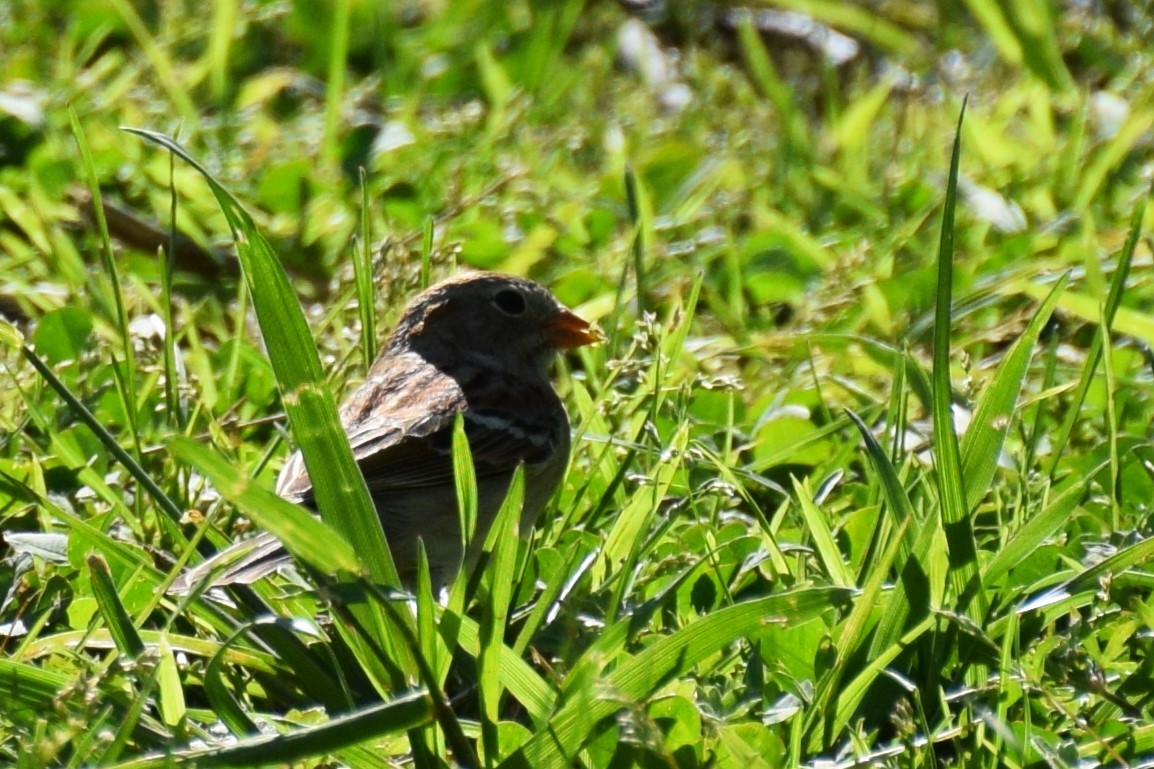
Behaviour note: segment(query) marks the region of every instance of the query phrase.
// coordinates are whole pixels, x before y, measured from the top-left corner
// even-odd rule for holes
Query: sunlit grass
[[[79,5],[67,15],[39,5],[0,28],[0,309],[6,398],[0,398],[0,692],[0,763],[21,767],[299,764],[540,767],[853,765],[942,766],[1132,765],[1154,751],[1149,668],[1151,451],[1148,164],[1154,90],[1134,74],[1151,56],[1129,16],[1053,19],[1047,4],[923,4],[872,22],[855,3],[786,3],[871,47],[840,69],[739,22],[703,28],[685,18],[652,21],[693,99],[678,112],[623,61],[616,4],[505,5],[451,2],[410,17],[368,4],[233,7],[191,17],[167,3],[152,12]],[[484,573],[464,576],[445,599],[420,584],[412,601],[396,594],[366,500],[333,494],[318,523],[268,491],[290,443],[323,457],[331,488],[352,486],[332,403],[365,373],[364,343],[390,327],[408,295],[463,267],[525,272],[608,331],[609,343],[559,362],[557,377],[576,435],[569,476],[529,542],[493,535]],[[250,518],[283,537],[300,569],[220,594],[168,595],[164,589],[185,565],[251,531]],[[240,263],[212,278],[158,254],[83,223],[78,185],[166,230],[170,218],[203,249]],[[186,160],[122,127],[178,137]]]

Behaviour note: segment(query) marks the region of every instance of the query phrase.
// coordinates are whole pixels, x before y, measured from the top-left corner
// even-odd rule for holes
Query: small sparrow
[[[379,516],[400,576],[409,585],[416,580],[418,539],[424,543],[434,584],[446,585],[461,567],[463,551],[451,453],[452,434],[457,413],[462,413],[476,471],[478,502],[477,537],[484,537],[504,499],[516,466],[525,465],[525,495],[520,527],[525,535],[563,478],[570,452],[570,428],[567,415],[547,376],[557,352],[603,341],[601,332],[563,306],[543,287],[525,278],[493,273],[474,273],[435,284],[412,300],[365,380],[340,407],[341,421]],[[281,543],[267,533],[239,542],[183,574],[171,589],[183,593],[212,575],[212,585],[252,582],[291,561]],[[277,494],[309,507],[316,503],[300,451],[289,457],[278,478]]]

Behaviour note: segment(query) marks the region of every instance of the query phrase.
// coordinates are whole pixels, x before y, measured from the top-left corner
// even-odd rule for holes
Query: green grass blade
[[[841,730],[837,723],[836,714],[843,710],[838,704],[841,698],[841,683],[851,670],[850,661],[862,653],[866,641],[877,620],[876,607],[905,536],[906,528],[912,519],[906,517],[896,528],[885,548],[871,565],[861,592],[854,599],[853,608],[839,628],[836,659],[817,684],[812,707],[807,714],[807,730],[815,744],[829,744]],[[887,606],[904,603],[905,594],[891,590]],[[821,733],[815,728],[820,719],[825,722],[825,730]]]
[[[345,99],[345,81],[348,53],[352,0],[336,0],[324,8],[333,14],[328,29],[328,65],[325,92],[323,132],[321,154],[327,172],[335,176],[340,170],[341,112]]]
[[[515,473],[505,500],[486,538],[484,550],[491,555],[486,564],[486,583],[488,587],[482,598],[481,647],[478,665],[481,711],[482,739],[486,766],[492,766],[501,753],[498,724],[500,717],[499,707],[504,690],[501,679],[501,659],[514,583],[520,516],[523,505],[525,485],[524,468],[522,464]]]
[[[301,448],[321,514],[347,542],[356,543],[359,556],[376,581],[394,586],[400,582],[372,501],[340,424],[334,399],[326,384],[308,326],[279,260],[249,215],[236,199],[210,174],[171,138],[151,131],[127,127],[128,131],[143,137],[173,152],[199,171],[210,186],[229,223],[256,314],[296,440]]]
[[[174,652],[168,640],[168,633],[161,633],[159,642],[155,648],[159,659],[156,670],[156,679],[157,699],[162,720],[167,727],[175,729],[183,722],[187,714],[187,706],[178,665]]]
[[[834,585],[844,588],[853,588],[857,586],[853,575],[843,560],[834,538],[833,532],[829,525],[830,517],[818,509],[813,499],[813,493],[809,487],[808,480],[800,481],[794,477],[793,482],[794,494],[798,502],[806,528],[812,538],[818,559]]]
[[[923,45],[915,34],[867,6],[861,6],[852,3],[816,2],[809,0],[786,0],[775,4],[781,7],[793,9],[864,41],[868,41],[872,44],[893,54],[906,56],[916,53]]]
[[[829,728],[831,734],[842,734],[850,721],[858,711],[870,688],[890,663],[931,629],[936,621],[934,617],[928,616],[907,631],[899,641],[871,659],[857,676],[846,684],[838,693],[837,708]]]
[[[1070,90],[1074,87],[1074,83],[1063,59],[1063,45],[1059,37],[1059,25],[1047,0],[1019,0],[1004,6],[1013,18],[1015,32],[1019,40],[1024,62],[1029,69],[1056,93]]]
[[[912,617],[914,621],[921,621],[929,610],[932,589],[925,569],[933,539],[933,527],[925,523],[915,527],[909,527],[917,518],[912,504],[889,457],[865,424],[855,413],[848,412],[863,437],[871,462],[881,478],[883,494],[895,524],[903,530],[894,561],[898,565],[899,575],[896,587],[901,589],[893,592],[878,623],[867,657],[872,659],[896,642]]]
[[[121,463],[135,480],[148,492],[150,496],[166,515],[159,518],[168,528],[168,532],[177,541],[183,539],[175,525],[182,515],[182,511],[164,492],[155,481],[143,468],[132,455],[125,451],[97,418],[85,405],[54,373],[50,368],[30,347],[24,346],[23,354],[49,386],[66,402],[80,420],[92,431],[107,451]]]
[[[1052,453],[1047,475],[1054,477],[1088,393],[1093,383],[1101,357],[1105,329],[1100,328],[1087,351],[1078,386],[1066,411],[1066,416],[1053,442]],[[1136,204],[1131,216],[1130,230],[1115,270],[1105,305],[1103,316],[1107,324],[1112,323],[1120,305],[1136,247],[1140,238],[1147,202],[1144,197]]]
[[[1025,433],[1025,458],[1022,464],[1024,468],[1034,469],[1038,453],[1044,447],[1043,438],[1049,425],[1045,419],[1046,413],[1046,400],[1039,397],[1033,405]],[[1053,388],[1056,380],[1058,353],[1061,338],[1059,333],[1049,333],[1043,360],[1043,370],[1040,378],[1039,391],[1044,393]]]
[[[432,713],[429,697],[423,693],[415,693],[335,718],[323,724],[297,729],[284,734],[254,736],[224,748],[171,751],[162,755],[155,755],[118,764],[111,769],[162,769],[175,765],[194,765],[198,767],[226,767],[268,765],[285,765],[336,752],[375,737],[396,734],[428,722]]]
[[[1005,438],[1012,424],[1016,405],[1037,340],[1055,308],[1068,280],[1068,273],[1060,279],[1034,315],[1023,334],[1015,343],[991,377],[989,385],[984,391],[961,443],[962,472],[966,491],[966,510],[973,510],[985,495],[994,475]]]
[[[545,723],[556,701],[555,689],[536,670],[510,648],[503,645],[500,650],[501,681],[504,689],[523,706],[534,723]],[[451,621],[457,622],[456,639],[461,651],[475,658],[481,655],[481,631],[477,622],[468,617],[461,617],[454,615]],[[442,617],[441,623],[442,629],[451,610],[446,609]]]
[[[983,581],[987,584],[995,583],[1062,528],[1079,503],[1088,492],[1091,483],[1097,474],[1107,466],[1105,462],[1074,479],[1067,488],[1056,496],[1003,544],[992,560],[987,563],[983,571]]]
[[[1154,559],[1154,538],[1148,538],[1119,550],[1110,556],[1086,568],[1060,585],[1026,601],[1019,608],[1019,612],[1027,611],[1040,605],[1044,605],[1061,596],[1071,596],[1083,591],[1101,589],[1100,580],[1109,575],[1117,575]]]
[[[86,558],[93,594],[100,612],[120,653],[129,659],[135,660],[144,652],[145,648],[137,629],[121,601],[106,560],[98,554],[91,553]]]
[[[224,102],[230,88],[229,75],[229,62],[231,46],[239,13],[239,0],[217,0],[212,7],[208,49],[205,55],[209,72],[209,77],[213,99],[218,103]]]
[[[462,551],[465,555],[465,561],[453,580],[450,591],[449,605],[454,615],[462,615],[469,600],[468,592],[475,560],[481,553],[481,546],[475,538],[478,515],[477,483],[474,463],[465,428],[463,415],[458,413],[455,419],[452,438],[452,455],[455,490],[458,507],[459,533]],[[447,636],[446,640],[452,647],[452,638]]]
[[[13,713],[22,708],[34,713],[50,711],[59,692],[72,683],[69,677],[64,674],[5,657],[0,657],[0,691],[3,695],[6,711]]]
[[[1095,198],[1103,194],[1103,187],[1109,185],[1109,181],[1141,143],[1154,124],[1154,112],[1147,108],[1133,111],[1107,144],[1099,148],[1089,158],[1081,157],[1081,166],[1076,174],[1080,179],[1073,203],[1074,210],[1078,212],[1090,211]]]
[[[114,313],[112,319],[116,327],[121,344],[122,362],[114,362],[113,368],[124,413],[127,420],[137,456],[140,456],[140,441],[137,420],[136,374],[135,357],[119,271],[113,253],[107,222],[104,215],[102,199],[93,159],[85,134],[74,109],[69,107],[69,116],[72,128],[88,178],[89,192],[92,196],[92,204],[102,244],[100,251],[101,262],[108,279]]]
[[[1000,3],[993,0],[964,0],[966,6],[989,38],[1003,60],[1013,66],[1021,65],[1024,57],[1021,43],[1003,14]]]
[[[22,656],[29,659],[56,654],[62,649],[82,648],[92,650],[105,650],[115,648],[115,644],[108,630],[91,630],[66,631],[37,639],[24,648]],[[210,658],[220,646],[220,641],[153,630],[140,630],[139,635],[146,646],[160,644],[162,634],[166,635],[173,649],[191,656]],[[272,675],[282,675],[287,672],[271,653],[251,647],[236,646],[227,651],[225,662],[245,668],[251,672]],[[230,626],[230,632],[236,628]]]
[[[606,615],[615,618],[619,616],[626,599],[636,564],[639,560],[654,518],[658,515],[662,502],[682,467],[689,434],[688,425],[682,424],[669,440],[669,458],[655,468],[651,482],[637,491],[619,515],[607,535],[602,550],[602,556],[609,565],[610,573],[619,576]]]
[[[353,250],[353,261],[358,307],[358,314],[361,324],[361,346],[365,372],[367,372],[376,358],[376,311],[374,295],[369,197],[368,178],[365,170],[360,168],[361,203],[361,226],[360,237]]]
[[[360,572],[359,563],[353,548],[327,525],[316,518],[304,508],[287,501],[254,481],[243,470],[217,453],[191,439],[178,436],[171,439],[168,445],[173,454],[207,477],[221,494],[283,543],[292,554],[322,573],[339,573],[354,574]]]
[[[1122,465],[1119,457],[1117,400],[1118,396],[1117,377],[1114,366],[1114,348],[1112,342],[1109,323],[1105,317],[1105,308],[1101,308],[1102,314],[1099,320],[1099,327],[1103,341],[1103,366],[1106,389],[1105,396],[1105,413],[1106,441],[1109,455],[1110,479],[1109,492],[1111,503],[1110,531],[1119,531],[1122,527],[1121,506],[1124,494],[1121,484]]]
[[[175,182],[175,156],[169,155],[170,233],[167,247],[162,254],[157,254],[161,270],[161,305],[165,327],[163,342],[163,353],[165,401],[169,422],[175,429],[184,431],[188,420],[187,409],[180,392],[185,382],[183,366],[178,367],[176,336],[172,296],[172,285],[176,264],[175,258],[177,226],[178,198]]]
[[[645,267],[646,241],[650,217],[643,212],[636,174],[631,167],[626,167],[624,176],[627,206],[633,233],[631,248],[636,285],[637,307],[637,316],[641,316],[647,311],[648,303],[647,299],[648,293]]]
[[[959,604],[958,610],[968,613],[976,622],[984,611],[985,597],[978,580],[976,544],[965,493],[959,444],[952,413],[952,387],[950,375],[950,342],[955,215],[959,166],[961,130],[966,106],[964,102],[959,115],[952,153],[938,254],[932,381],[934,446],[934,465],[936,473],[939,504],[949,550],[950,581]]]
[[[437,631],[436,616],[437,604],[430,575],[427,556],[422,543],[419,543],[417,581],[415,592],[416,604],[416,631],[419,653],[434,673],[433,679],[437,687],[443,687],[451,662],[451,656],[446,645]],[[420,752],[426,755],[432,754],[444,758],[444,740],[430,724],[420,735],[410,733],[410,739],[416,743],[413,747],[414,754]]]

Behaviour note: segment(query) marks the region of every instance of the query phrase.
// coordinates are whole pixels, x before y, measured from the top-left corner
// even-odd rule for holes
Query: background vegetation
[[[1146,211],[1154,120],[1154,18],[1142,2],[783,2],[761,8],[597,2],[356,2],[85,3],[0,1],[0,301],[4,394],[0,399],[0,763],[22,767],[215,765],[715,767],[808,766],[1141,766],[1154,754],[1151,385],[1154,292]],[[610,342],[564,361],[559,381],[578,435],[568,480],[529,545],[494,537],[487,571],[439,603],[425,590],[410,604],[349,573],[278,577],[222,596],[164,594],[183,566],[261,524],[290,540],[305,564],[348,565],[353,554],[268,491],[291,441],[277,388],[327,379],[338,398],[365,371],[375,341],[421,284],[466,267],[528,273],[609,333]],[[334,432],[331,399],[294,405],[292,442]],[[138,131],[172,135],[221,187]],[[956,173],[949,155],[966,95]]]

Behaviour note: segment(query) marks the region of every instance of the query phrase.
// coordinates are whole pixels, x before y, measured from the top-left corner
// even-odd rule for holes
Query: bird
[[[525,492],[519,527],[524,537],[561,482],[568,465],[571,438],[568,415],[549,378],[549,368],[559,352],[604,341],[603,332],[565,307],[546,288],[524,277],[481,271],[454,277],[432,285],[409,302],[365,379],[342,404],[339,417],[378,514],[402,583],[415,585],[419,540],[424,545],[434,586],[446,586],[461,568],[464,555],[452,458],[452,434],[460,413],[473,458],[477,483],[477,524],[474,536],[483,539],[504,500],[516,467],[524,465]],[[270,534],[264,533],[232,545],[178,576],[170,590],[181,594],[206,582],[213,587],[256,581],[292,561],[280,542]],[[314,508],[313,490],[300,450],[289,456],[278,477],[275,492],[293,502]]]

